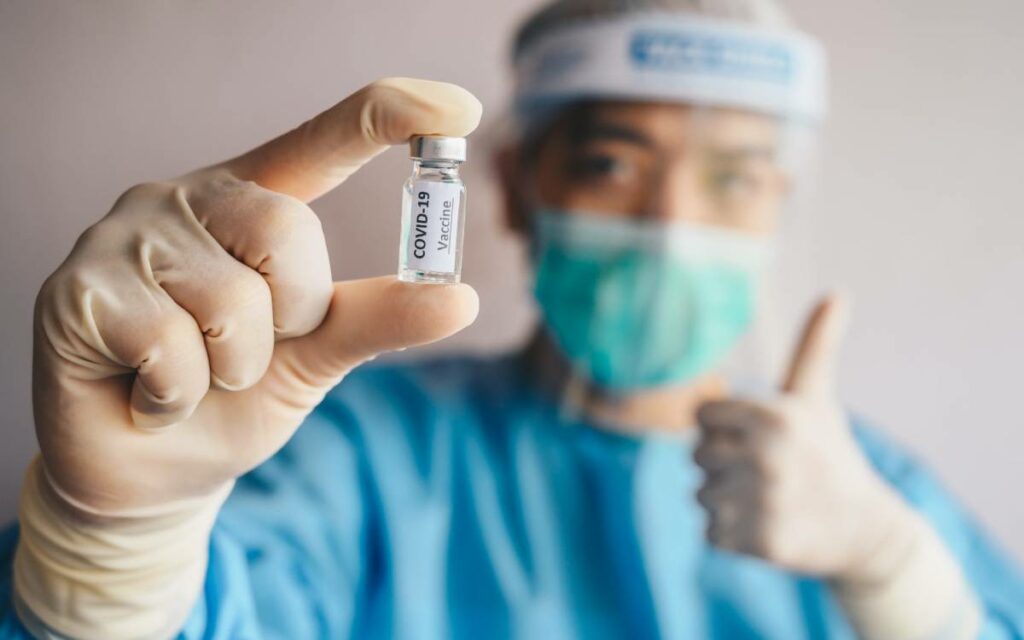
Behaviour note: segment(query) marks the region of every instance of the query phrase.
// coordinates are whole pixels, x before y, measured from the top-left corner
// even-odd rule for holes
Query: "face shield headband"
[[[518,116],[526,121],[567,102],[584,99],[653,100],[749,110],[814,125],[822,120],[826,111],[826,61],[823,49],[814,39],[794,31],[767,30],[688,14],[655,12],[578,21],[547,33],[526,46],[515,58],[516,83],[514,104]]]

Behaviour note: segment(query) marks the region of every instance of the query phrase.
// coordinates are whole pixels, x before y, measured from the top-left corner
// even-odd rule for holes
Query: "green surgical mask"
[[[769,240],[716,227],[680,222],[646,222],[591,214],[543,210],[534,215],[533,261],[535,269],[535,294],[548,330],[575,370],[602,388],[625,391],[681,382],[697,377],[720,365],[752,323],[756,282],[771,253]]]

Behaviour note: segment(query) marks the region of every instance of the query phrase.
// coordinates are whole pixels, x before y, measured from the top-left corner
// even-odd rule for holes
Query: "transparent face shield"
[[[708,376],[722,376],[730,386],[750,388],[773,376],[781,336],[774,321],[771,268],[782,214],[790,202],[796,160],[807,152],[793,147],[807,139],[793,137],[797,127],[778,118],[739,110],[650,103],[600,103],[571,109],[540,130],[532,171],[531,252],[536,295],[547,336],[569,365],[563,405],[578,414],[587,397],[626,398],[690,384]]]
[[[771,252],[802,160],[806,159],[804,128],[820,122],[826,110],[826,63],[823,48],[812,38],[793,30],[765,28],[678,11],[653,10],[603,15],[570,21],[520,41],[514,56],[516,79],[514,109],[523,127],[521,141],[533,150],[530,225],[536,295],[548,337],[568,362],[569,390],[586,389],[589,397],[634,398],[659,389],[686,387],[710,376],[728,377],[738,385],[765,378],[780,340],[772,324]]]

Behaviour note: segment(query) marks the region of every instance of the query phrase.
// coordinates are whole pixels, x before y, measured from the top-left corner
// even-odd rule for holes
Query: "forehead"
[[[594,101],[577,105],[556,122],[555,129],[567,134],[569,142],[585,142],[600,135],[610,125],[631,130],[648,139],[656,147],[677,147],[698,139],[726,146],[755,144],[773,146],[777,143],[780,127],[778,120],[773,117],[741,110],[710,107],[696,107],[682,104],[647,102]]]

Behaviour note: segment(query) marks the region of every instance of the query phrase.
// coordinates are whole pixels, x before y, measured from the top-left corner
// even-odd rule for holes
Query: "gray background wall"
[[[1024,136],[1018,114],[1023,103],[1024,5],[1017,0],[861,0],[853,2],[790,1],[800,23],[826,40],[834,63],[834,114],[825,133],[820,186],[790,225],[783,319],[795,322],[815,293],[833,282],[845,285],[858,300],[843,368],[843,397],[918,452],[1018,557],[1024,560],[1024,506],[1020,457],[1024,444],[1020,381],[1024,350],[1021,334],[1024,216],[1020,202]],[[35,291],[85,226],[103,214],[123,188],[144,179],[174,175],[244,150],[330,105],[362,84],[383,75],[411,75],[458,82],[477,93],[495,121],[507,90],[505,55],[508,30],[534,0],[464,0],[344,2],[69,0],[0,0],[0,387],[0,517],[12,517],[22,469],[35,449],[30,408],[31,311]],[[500,229],[479,143],[469,172],[471,204],[465,276],[481,291],[483,310],[477,325],[442,348],[501,349],[520,339],[531,315],[516,248]],[[324,218],[338,278],[391,272],[396,255],[399,187],[410,166],[401,152],[394,150],[314,206]]]

